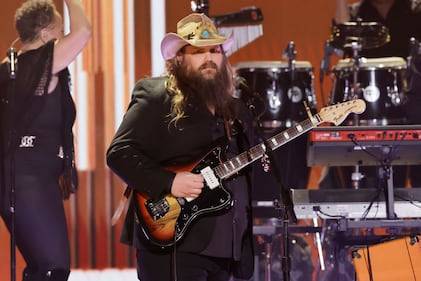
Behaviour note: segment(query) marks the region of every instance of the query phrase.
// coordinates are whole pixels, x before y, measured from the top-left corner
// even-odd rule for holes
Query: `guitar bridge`
[[[165,216],[168,212],[170,208],[168,201],[164,198],[157,201],[148,200],[145,203],[146,208],[149,214],[153,220],[157,220]]]

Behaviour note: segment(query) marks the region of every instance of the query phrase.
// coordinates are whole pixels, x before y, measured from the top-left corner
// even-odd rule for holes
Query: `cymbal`
[[[354,22],[348,22],[332,26],[331,39],[331,45],[336,48],[343,49],[349,47],[353,43],[359,44],[362,49],[368,49],[380,47],[389,42],[390,38],[389,31],[387,27],[380,23],[374,22],[365,22],[358,21]]]

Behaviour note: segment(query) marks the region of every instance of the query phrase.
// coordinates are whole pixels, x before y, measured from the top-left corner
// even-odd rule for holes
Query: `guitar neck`
[[[323,122],[317,113],[315,115],[285,130],[270,138],[265,142],[257,145],[244,152],[233,158],[215,167],[214,170],[217,176],[221,179],[227,178],[238,172],[245,167],[264,156],[267,150],[266,147],[268,145],[270,150],[274,150],[310,130]]]

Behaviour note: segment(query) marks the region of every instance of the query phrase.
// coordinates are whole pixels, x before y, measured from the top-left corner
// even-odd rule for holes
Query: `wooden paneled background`
[[[105,152],[112,137],[115,129],[114,95],[125,95],[127,104],[132,86],[124,71],[120,74],[126,83],[118,92],[114,90],[113,52],[113,6],[111,0],[83,0],[93,26],[94,36],[83,54],[83,60],[77,63],[86,75],[87,85],[76,93],[77,100],[84,99],[89,110],[85,121],[78,118],[76,126],[83,121],[88,133],[88,146],[87,150],[88,168],[80,170],[80,187],[78,193],[65,203],[68,216],[68,222],[72,247],[73,268],[93,268],[100,269],[110,267],[134,267],[133,251],[118,242],[122,222],[112,228],[110,219],[117,205],[124,186],[120,180],[111,174],[105,163]],[[329,78],[325,78],[322,88],[319,82],[319,67],[323,54],[324,43],[329,37],[331,19],[334,11],[334,0],[302,0],[298,1],[284,0],[210,0],[210,15],[218,15],[238,11],[242,8],[252,6],[261,8],[264,16],[263,27],[263,36],[231,55],[230,60],[232,64],[247,61],[281,60],[283,52],[289,41],[294,41],[297,52],[297,60],[308,61],[314,66],[315,84],[319,108],[326,101],[331,82]],[[125,45],[134,45],[135,55],[135,80],[151,75],[151,49],[150,45],[151,31],[150,21],[155,16],[150,13],[150,0],[134,0],[133,16],[135,21],[134,40],[130,41],[124,35]],[[17,37],[13,25],[14,10],[21,4],[21,0],[3,1],[0,16],[2,20],[0,27],[0,54],[5,54],[12,41]],[[191,12],[189,0],[168,0],[166,4],[166,31],[175,31],[177,20]],[[9,236],[2,222],[0,228],[0,280],[9,280]],[[321,168],[315,167],[312,172],[309,188],[316,188]],[[17,265],[17,276],[20,281],[23,264],[22,258],[18,254]],[[55,0],[58,7],[62,10],[63,2]],[[130,1],[121,0],[124,6]]]

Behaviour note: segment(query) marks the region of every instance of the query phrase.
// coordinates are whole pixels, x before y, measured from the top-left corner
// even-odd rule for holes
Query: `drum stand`
[[[276,234],[277,230],[277,227],[273,226],[269,226],[271,227],[263,227],[260,231],[253,227],[253,232],[258,235],[258,236],[262,241],[264,245],[264,259],[265,257],[264,266],[264,280],[262,281],[270,281],[272,280],[271,273],[272,255],[272,251],[273,239]]]
[[[353,58],[353,66],[352,70],[353,78],[353,84],[351,90],[351,99],[356,99],[360,98],[362,91],[358,82],[358,75],[360,67],[360,61],[359,52],[363,46],[358,42],[353,42],[344,46],[352,48]],[[364,177],[364,175],[360,171],[358,163],[354,168],[351,178],[352,186],[355,189],[359,189],[361,181]],[[360,125],[359,117],[358,113],[353,115],[354,122],[355,127]]]
[[[271,275],[271,267],[272,249],[272,245],[271,241],[265,243],[265,281],[270,281],[272,280]],[[269,238],[272,240],[272,237]]]

